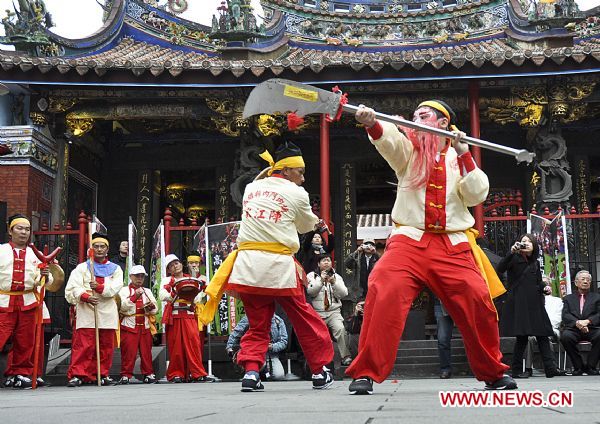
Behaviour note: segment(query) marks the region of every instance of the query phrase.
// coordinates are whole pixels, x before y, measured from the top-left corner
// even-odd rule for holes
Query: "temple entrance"
[[[161,171],[161,182],[160,211],[164,211],[167,207],[171,210],[174,219],[178,222],[182,219],[187,226],[194,220],[201,226],[207,219],[214,224],[216,217],[215,209],[216,201],[215,203],[217,189],[216,184],[216,174],[214,168],[201,168],[203,169]]]

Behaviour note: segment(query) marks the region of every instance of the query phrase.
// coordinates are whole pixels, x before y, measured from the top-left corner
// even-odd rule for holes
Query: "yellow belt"
[[[4,291],[0,290],[0,295],[6,295],[13,296],[22,295],[30,293],[32,293],[36,290],[33,289],[29,289],[31,290],[17,291]]]
[[[213,319],[219,303],[227,287],[229,278],[239,251],[246,250],[255,250],[292,256],[294,252],[287,246],[276,242],[243,242],[238,244],[238,248],[230,253],[214,275],[204,292],[210,296],[208,300],[202,307],[197,308],[198,312],[197,317],[199,324],[208,325]]]

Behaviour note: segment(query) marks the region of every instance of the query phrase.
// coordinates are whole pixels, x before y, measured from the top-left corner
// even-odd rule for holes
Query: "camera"
[[[526,249],[527,247],[526,243],[518,242],[514,244],[518,250]]]
[[[335,272],[333,268],[330,269],[326,271],[327,276],[331,277],[334,276]]]

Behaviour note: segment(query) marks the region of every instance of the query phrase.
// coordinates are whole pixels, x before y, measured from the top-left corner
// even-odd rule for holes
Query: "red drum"
[[[192,277],[183,277],[175,280],[174,287],[177,297],[188,301],[193,302],[198,293],[200,292],[203,286],[203,282],[201,279]]]

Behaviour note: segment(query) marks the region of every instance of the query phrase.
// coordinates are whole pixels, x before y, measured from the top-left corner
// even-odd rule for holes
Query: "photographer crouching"
[[[348,291],[341,276],[335,272],[330,254],[325,254],[319,257],[318,264],[318,268],[307,275],[308,283],[307,292],[312,305],[315,310],[323,319],[336,340],[342,361],[342,365],[349,365],[352,361],[351,355],[348,346],[348,337],[344,325],[344,320],[341,314],[341,299],[348,295]]]

